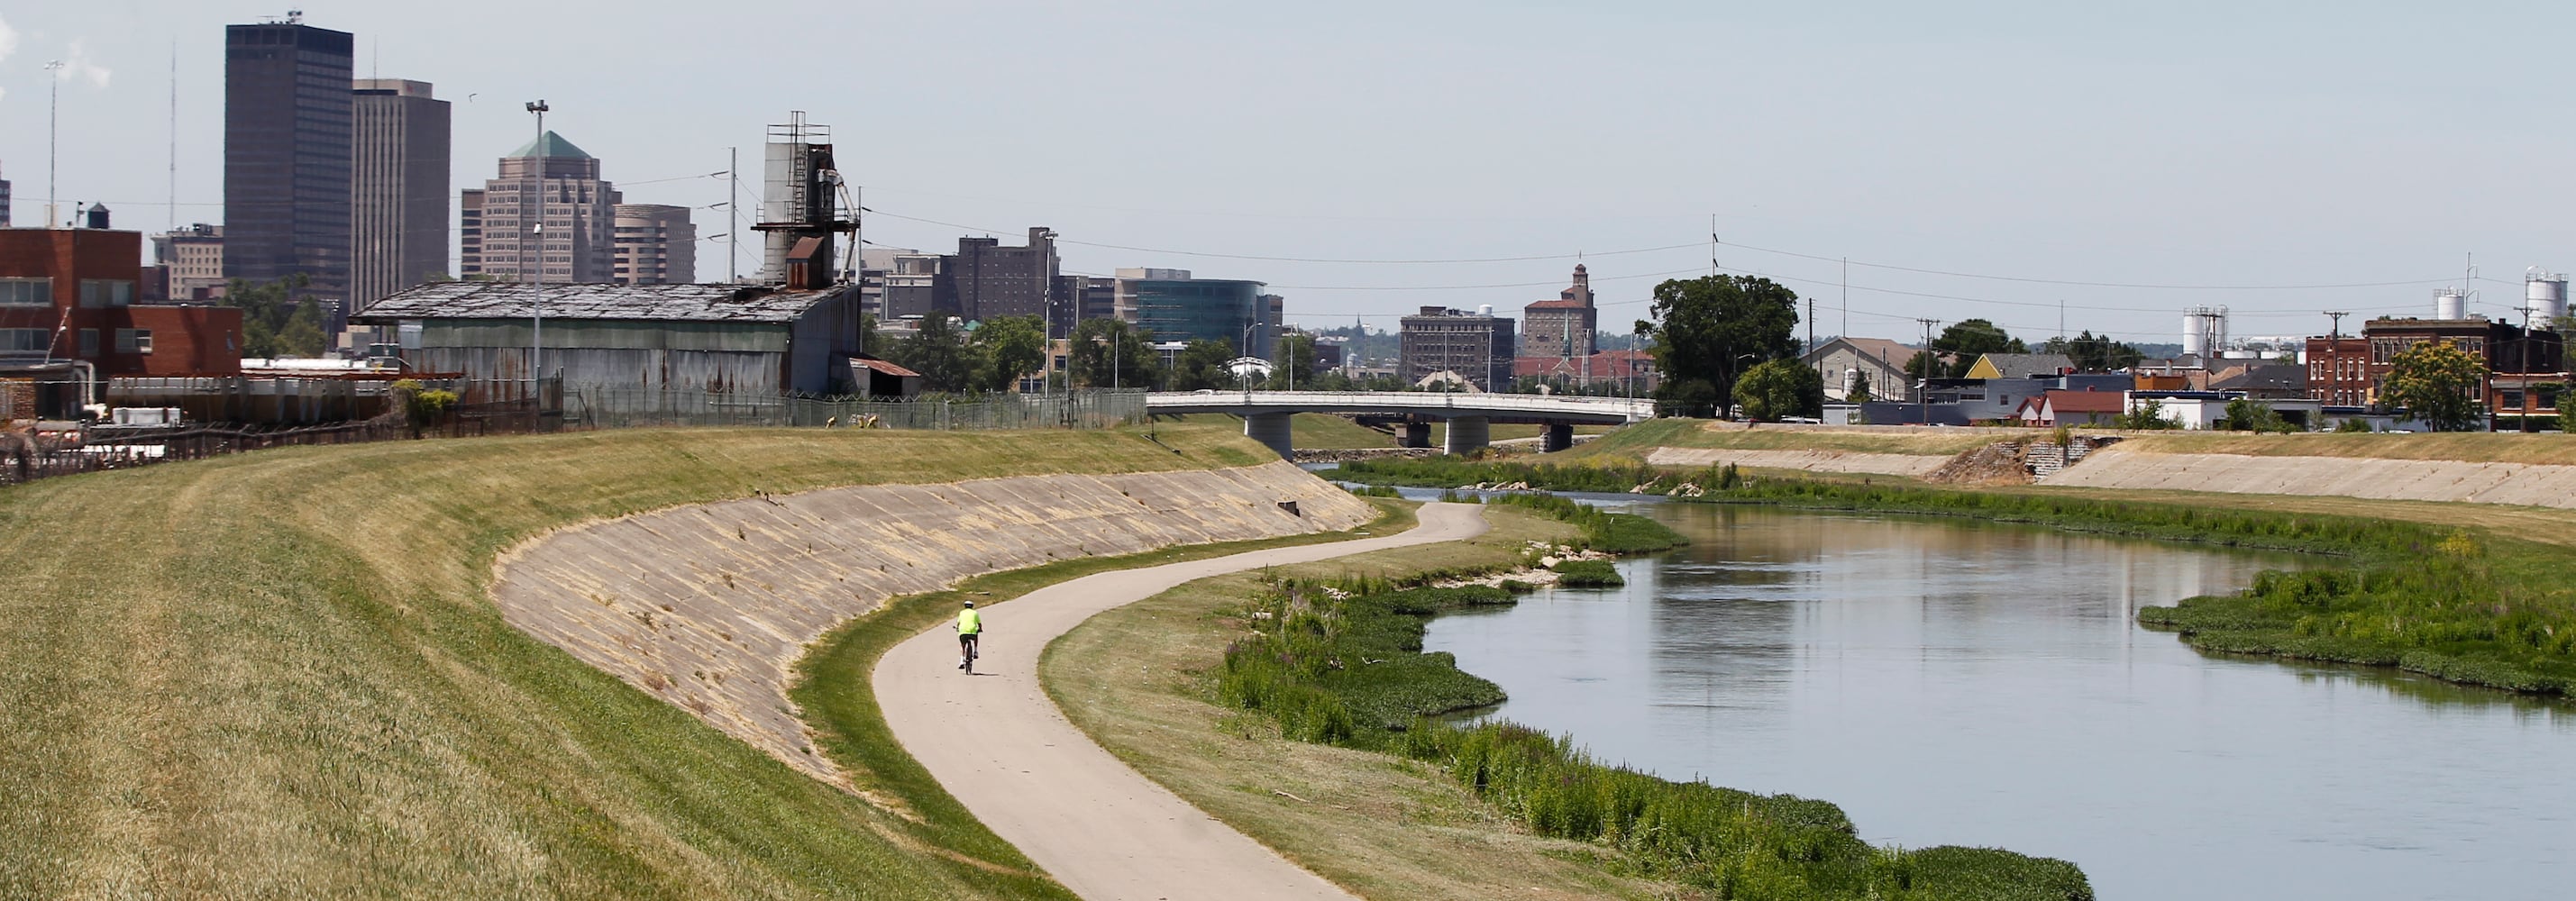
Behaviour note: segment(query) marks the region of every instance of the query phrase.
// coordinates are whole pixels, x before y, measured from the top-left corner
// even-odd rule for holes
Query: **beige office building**
[[[222,226],[199,223],[152,237],[157,264],[165,269],[168,278],[167,299],[176,302],[208,300],[225,296],[227,283],[224,275]]]
[[[614,206],[614,250],[612,280],[622,284],[687,284],[696,282],[694,269],[696,237],[687,207],[649,204],[621,204]]]
[[[382,297],[448,274],[450,106],[434,97],[430,83],[398,79],[356,79],[353,84],[352,114],[351,311],[362,312]]]
[[[499,177],[487,181],[484,190],[463,192],[460,224],[471,230],[460,261],[462,273],[470,279],[502,281],[535,281],[542,254],[543,280],[549,283],[605,283],[615,281],[614,211],[622,196],[601,176],[600,162],[551,131],[499,161]],[[542,236],[534,229],[542,222]]]

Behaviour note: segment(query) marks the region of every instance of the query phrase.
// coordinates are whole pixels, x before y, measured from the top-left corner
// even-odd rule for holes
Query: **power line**
[[[1320,258],[1241,254],[1143,247],[1057,238],[1056,243],[1088,247],[1170,255],[1275,262],[1370,265],[1426,265],[1473,264],[1585,259],[1589,257],[1639,254],[1697,247],[1696,243],[1602,251],[1475,258],[1438,259]],[[868,209],[868,214],[989,234],[1009,232]]]
[[[2154,290],[2309,290],[2412,286],[2447,283],[2447,279],[2427,279],[2350,283],[2287,285],[2200,285],[2106,282],[1994,275],[1940,270],[1847,260],[1850,265],[1929,275],[2048,285]],[[1735,242],[1726,242],[1728,246],[1821,262],[1847,262],[1844,258],[1823,256],[1761,247]]]

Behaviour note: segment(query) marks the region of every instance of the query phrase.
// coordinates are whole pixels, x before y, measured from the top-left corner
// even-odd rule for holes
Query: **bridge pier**
[[[1544,426],[1542,445],[1542,451],[1551,453],[1569,449],[1573,443],[1573,428],[1570,423],[1550,422]]]
[[[1293,459],[1293,442],[1291,420],[1293,414],[1288,412],[1271,413],[1248,413],[1244,418],[1246,436],[1269,447],[1285,459]]]
[[[1404,430],[1399,442],[1399,447],[1410,448],[1430,448],[1430,424],[1426,422],[1408,422],[1403,425]]]
[[[1450,418],[1447,423],[1446,438],[1442,449],[1444,454],[1464,456],[1489,445],[1490,423],[1488,417],[1474,416]]]

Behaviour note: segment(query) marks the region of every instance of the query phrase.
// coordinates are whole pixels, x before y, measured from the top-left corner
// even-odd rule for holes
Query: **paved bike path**
[[[953,622],[899,643],[882,657],[873,674],[876,697],[893,735],[970,812],[1085,899],[1348,899],[1352,896],[1221,823],[1116,760],[1070,723],[1045,695],[1036,678],[1037,657],[1047,643],[1094,615],[1197,579],[1253,568],[1309,562],[1391,548],[1472,538],[1487,529],[1479,505],[1434,503],[1420,509],[1418,527],[1399,535],[1275,549],[1087,576],[1038,590],[990,611],[976,677],[958,672]]]

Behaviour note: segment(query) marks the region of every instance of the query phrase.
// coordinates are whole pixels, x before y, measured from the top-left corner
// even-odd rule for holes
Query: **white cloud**
[[[103,89],[109,85],[112,72],[91,59],[86,49],[84,40],[74,38],[69,45],[68,57],[59,76],[66,80],[81,78],[89,80],[95,87]]]
[[[5,62],[14,52],[18,44],[18,36],[16,31],[8,24],[4,18],[0,18],[0,62]]]

